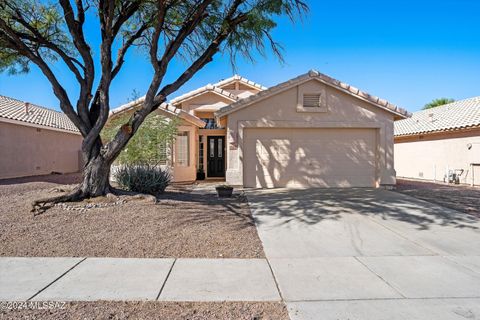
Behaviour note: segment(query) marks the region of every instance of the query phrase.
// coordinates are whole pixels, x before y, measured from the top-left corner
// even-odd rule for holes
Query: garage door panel
[[[322,187],[375,186],[375,129],[252,129],[245,129],[244,158],[244,182],[247,187]]]

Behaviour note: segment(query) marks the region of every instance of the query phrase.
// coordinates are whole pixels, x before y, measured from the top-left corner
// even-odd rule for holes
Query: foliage
[[[134,137],[128,143],[116,159],[116,163],[121,164],[142,164],[146,163],[155,165],[165,163],[168,159],[168,151],[173,142],[176,135],[178,123],[179,122],[177,118],[170,119],[154,113],[147,116]],[[128,121],[130,114],[124,113],[110,120],[104,128],[102,132],[102,140],[109,141],[114,138],[116,133],[123,124]]]
[[[438,99],[434,99],[430,102],[424,105],[423,110],[424,110],[436,107],[454,102],[455,102],[455,100],[450,98],[436,98]]]
[[[134,165],[125,165],[118,168],[114,174],[116,180],[119,185],[126,190],[148,194],[156,195],[163,192],[170,183],[171,181],[171,176],[169,171],[158,166],[147,164],[138,164]]]
[[[258,53],[264,56],[269,46],[274,54],[281,58],[281,46],[272,38],[272,32],[276,25],[276,17],[287,16],[293,22],[307,12],[308,6],[301,0],[35,0],[0,0],[0,70],[12,73],[27,72],[32,64],[38,68],[49,82],[62,110],[79,130],[83,137],[82,152],[84,163],[84,181],[74,193],[77,198],[98,196],[109,192],[108,171],[103,169],[112,164],[120,154],[133,155],[133,151],[122,152],[132,138],[139,134],[139,129],[148,116],[165,103],[168,97],[180,88],[220,53],[229,54],[233,63],[237,54],[253,61]],[[110,99],[112,83],[121,72],[132,48],[139,48],[140,55],[134,55],[149,62],[153,70],[148,87],[140,89],[145,95],[128,117],[123,117],[123,124],[114,126],[118,130],[113,134],[108,132],[109,139],[102,139],[100,135],[108,120],[111,108]],[[184,69],[176,73],[168,72],[170,64],[179,60],[185,61]],[[142,137],[137,137],[137,143],[150,143],[151,132],[147,130]],[[77,90],[66,92],[65,83],[75,83]],[[149,153],[146,158],[151,160],[154,156]],[[138,161],[127,156],[127,161]],[[134,149],[135,143],[127,148]]]

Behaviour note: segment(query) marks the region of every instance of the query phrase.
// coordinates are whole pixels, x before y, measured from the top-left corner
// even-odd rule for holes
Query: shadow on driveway
[[[313,225],[325,220],[340,220],[344,214],[356,214],[379,217],[385,220],[397,220],[415,225],[417,229],[426,230],[433,226],[447,226],[457,228],[463,228],[478,229],[480,218],[436,205],[408,196],[382,189],[354,188],[342,189],[331,188],[323,189],[294,190],[290,189],[250,190],[247,193],[256,217],[269,216],[275,216],[284,224],[295,222]]]

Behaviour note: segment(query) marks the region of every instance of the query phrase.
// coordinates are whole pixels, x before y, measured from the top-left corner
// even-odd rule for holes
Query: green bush
[[[124,165],[119,167],[114,174],[114,176],[118,184],[123,188],[127,190],[142,193],[156,195],[156,194],[163,193],[166,188],[171,182],[171,175],[169,171],[158,166],[147,164],[140,165]]]

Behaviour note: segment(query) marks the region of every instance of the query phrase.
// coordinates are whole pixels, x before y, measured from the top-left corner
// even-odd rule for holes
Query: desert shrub
[[[168,169],[164,169],[158,166],[147,164],[137,165],[122,165],[115,171],[114,175],[117,182],[122,188],[131,191],[155,195],[163,192],[170,183],[171,181],[171,175]]]

